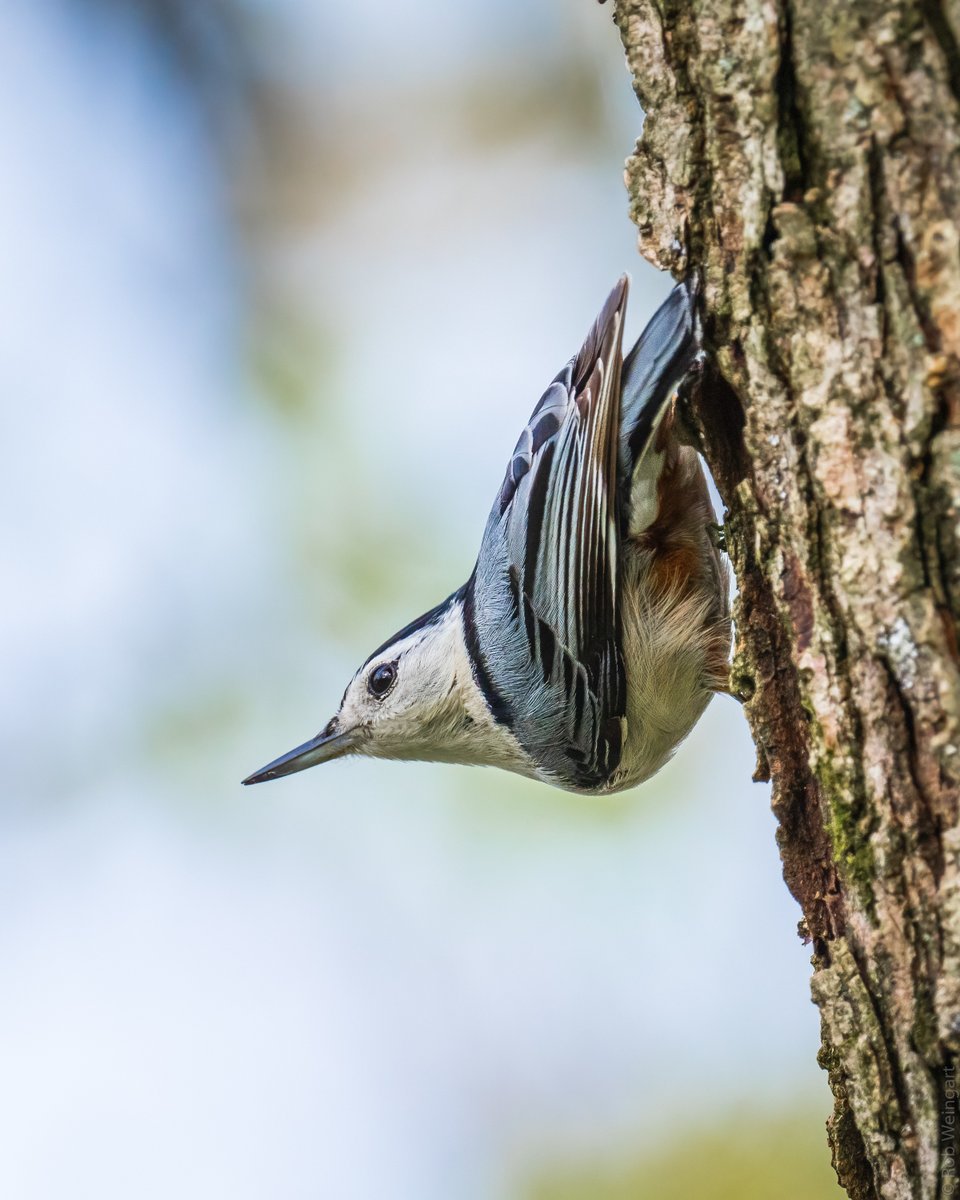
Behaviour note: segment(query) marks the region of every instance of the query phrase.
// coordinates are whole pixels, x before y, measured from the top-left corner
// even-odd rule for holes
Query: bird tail
[[[700,351],[700,339],[695,307],[696,283],[691,279],[676,286],[651,319],[624,361],[621,376],[621,399],[619,469],[621,479],[628,487],[652,440],[658,425],[676,389],[695,361]]]

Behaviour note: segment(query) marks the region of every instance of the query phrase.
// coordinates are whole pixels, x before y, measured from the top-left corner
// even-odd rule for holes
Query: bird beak
[[[242,781],[244,785],[256,784],[298,772],[323,762],[332,760],[350,752],[356,746],[355,730],[341,730],[335,717],[316,737],[274,760]]]

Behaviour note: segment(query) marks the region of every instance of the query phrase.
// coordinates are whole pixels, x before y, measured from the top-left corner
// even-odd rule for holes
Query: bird
[[[717,544],[715,517],[700,456],[681,436],[676,389],[702,360],[694,281],[676,284],[625,358],[621,350],[630,279],[624,274],[611,291],[578,351],[546,388],[515,446],[488,519],[474,568],[464,585],[374,649],[351,679],[336,713],[316,736],[248,776],[242,783],[255,785],[348,755],[496,766],[578,794],[601,795],[634,787],[661,768],[698,720],[715,692],[728,690],[730,631],[728,568]]]

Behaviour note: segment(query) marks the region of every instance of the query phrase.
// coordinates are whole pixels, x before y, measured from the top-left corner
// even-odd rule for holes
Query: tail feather
[[[621,403],[619,465],[620,478],[627,487],[650,444],[657,425],[676,389],[696,359],[701,348],[694,304],[696,293],[694,282],[685,282],[676,286],[651,319],[623,363],[621,378]]]

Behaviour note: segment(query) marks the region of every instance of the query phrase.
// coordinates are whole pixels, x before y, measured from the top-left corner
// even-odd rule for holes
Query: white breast
[[[625,549],[623,607],[623,644],[627,685],[627,734],[619,767],[604,791],[615,792],[634,786],[653,774],[668,760],[702,714],[713,693],[706,684],[703,629],[712,598],[695,593],[652,592],[648,582],[650,553],[630,545]]]

